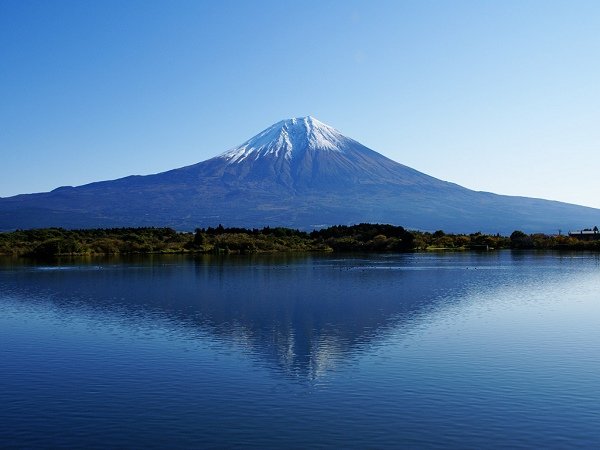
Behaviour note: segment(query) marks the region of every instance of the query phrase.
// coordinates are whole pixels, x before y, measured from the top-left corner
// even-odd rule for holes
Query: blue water
[[[361,256],[202,257],[149,257],[134,259],[76,259],[34,264],[12,259],[0,259],[0,447],[255,448],[600,448],[600,256],[592,254],[520,253],[507,251],[492,253],[424,254]]]

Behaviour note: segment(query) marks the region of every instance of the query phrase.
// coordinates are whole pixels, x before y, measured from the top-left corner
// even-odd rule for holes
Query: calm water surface
[[[600,256],[591,254],[507,253],[419,254],[349,257],[315,256],[203,258],[177,257],[75,260],[34,264],[11,259],[0,260],[0,447],[113,447],[400,448],[600,448]]]

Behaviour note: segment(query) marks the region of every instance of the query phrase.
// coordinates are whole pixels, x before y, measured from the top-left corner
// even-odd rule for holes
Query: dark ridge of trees
[[[223,234],[247,234],[255,236],[260,235],[271,235],[279,237],[291,236],[308,237],[308,233],[300,230],[281,227],[272,228],[267,226],[261,229],[254,228],[250,229],[235,227],[224,228],[220,223],[216,228],[211,227],[205,228],[198,228],[194,231],[197,233],[199,232],[206,235],[213,236]]]
[[[400,226],[362,223],[350,226],[339,225],[310,232],[281,227],[269,227],[248,229],[236,227],[228,228],[222,226],[203,228],[198,228],[193,232],[178,232],[168,227],[120,228],[68,230],[61,228],[34,229],[0,233],[0,254],[20,256],[51,257],[62,255],[177,253],[239,253],[237,254],[312,251],[359,252],[395,252],[441,250],[467,250],[520,249],[585,250],[600,251],[600,240],[592,241],[579,240],[575,237],[558,235],[528,234],[517,230],[509,236],[483,234],[479,232],[470,234],[446,234],[442,229],[434,232],[409,231]]]
[[[310,232],[310,238],[323,242],[335,251],[411,251],[415,248],[414,243],[415,238],[413,233],[406,231],[403,227],[384,224],[374,224],[362,223],[357,225],[349,226],[340,225]]]

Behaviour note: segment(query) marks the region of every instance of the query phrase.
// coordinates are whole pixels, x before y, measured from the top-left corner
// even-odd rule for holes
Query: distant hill
[[[309,116],[278,122],[239,146],[209,160],[185,167],[147,176],[133,176],[74,187],[61,187],[46,193],[20,195],[0,199],[0,230],[57,226],[68,228],[87,228],[133,226],[168,226],[183,230],[217,225],[249,227],[280,226],[308,229],[338,224],[369,222],[398,224],[410,229],[432,230],[443,229],[449,232],[481,232],[510,234],[513,230],[553,233],[600,224],[600,210],[561,202],[472,191],[461,186],[434,178],[390,159],[341,134],[333,128]]]

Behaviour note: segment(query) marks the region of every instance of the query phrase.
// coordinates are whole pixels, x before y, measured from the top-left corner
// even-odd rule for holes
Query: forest
[[[363,223],[351,226],[339,225],[308,232],[295,229],[279,227],[256,229],[216,227],[199,228],[192,232],[179,232],[170,228],[122,228],[69,230],[61,228],[32,229],[0,233],[0,254],[33,257],[51,257],[65,255],[148,254],[155,253],[195,253],[240,254],[292,252],[383,252],[491,250],[501,249],[600,250],[600,240],[586,241],[563,235],[527,234],[517,230],[509,236],[483,234],[479,232],[470,234],[448,234],[441,230],[435,232],[409,231],[400,226]]]

